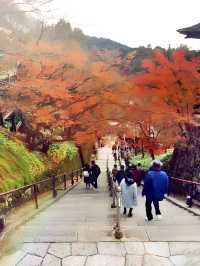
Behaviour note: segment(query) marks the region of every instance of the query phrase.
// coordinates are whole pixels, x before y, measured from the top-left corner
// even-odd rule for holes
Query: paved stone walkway
[[[9,257],[5,257],[1,265],[18,266],[185,266],[200,266],[200,243],[166,242],[100,242],[96,243],[92,242],[84,243],[86,242],[75,242],[73,243],[28,243],[23,245],[22,250]]]
[[[165,266],[169,265],[174,266],[200,266],[200,218],[192,215],[184,210],[177,207],[166,201],[162,203],[161,208],[163,212],[163,221],[154,221],[149,223],[144,221],[144,199],[139,195],[139,204],[134,210],[134,214],[133,218],[122,217],[122,230],[125,237],[120,241],[116,241],[113,235],[112,229],[115,222],[115,209],[110,208],[111,200],[108,196],[105,170],[106,172],[106,160],[109,156],[110,168],[113,166],[113,162],[110,149],[104,148],[100,151],[98,163],[102,170],[102,174],[99,180],[99,186],[98,190],[86,190],[83,183],[79,184],[75,189],[70,192],[50,207],[25,224],[19,227],[9,240],[10,249],[8,254],[0,261],[0,266],[58,266],[122,266],[158,266]]]

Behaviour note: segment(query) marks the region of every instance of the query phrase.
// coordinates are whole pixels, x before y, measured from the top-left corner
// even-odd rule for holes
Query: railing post
[[[66,174],[64,174],[63,178],[64,190],[68,189],[67,188],[67,185]]]
[[[83,169],[81,167],[80,172],[80,179],[82,179],[82,175]]]
[[[71,177],[71,185],[74,185],[74,174],[72,170]]]
[[[52,195],[54,199],[57,195],[56,186],[56,177],[54,176],[52,176]]]
[[[80,181],[79,180],[79,171],[77,169],[76,174],[76,182]]]
[[[111,205],[111,208],[116,208],[116,204],[115,199],[116,195],[115,194],[115,188],[114,187],[115,185],[112,181],[112,197],[113,201]]]
[[[1,215],[0,218],[0,233],[3,231],[6,225],[6,222],[5,215]]]
[[[124,236],[123,235],[121,231],[120,221],[121,213],[121,188],[119,186],[116,188],[117,202],[117,219],[115,229],[115,237],[116,239],[120,239]]]
[[[35,206],[37,210],[39,208],[38,203],[38,189],[36,184],[34,184],[33,189],[34,196]]]

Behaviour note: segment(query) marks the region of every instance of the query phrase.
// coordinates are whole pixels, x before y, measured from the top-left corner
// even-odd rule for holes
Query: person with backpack
[[[89,188],[90,188],[91,178],[91,170],[89,164],[86,164],[83,169],[83,172],[84,182],[86,185],[86,189]]]
[[[97,180],[99,176],[101,173],[100,167],[96,164],[94,160],[92,160],[91,163],[91,179],[92,179],[91,183],[94,187],[95,188],[96,188],[97,190],[98,186]]]
[[[146,196],[146,216],[145,220],[150,221],[153,219],[152,210],[152,202],[155,208],[155,212],[158,220],[162,219],[161,210],[160,212],[159,202],[163,200],[164,199],[164,195],[167,194],[168,190],[169,180],[167,173],[161,170],[162,163],[158,160],[154,160],[150,169],[144,179],[144,187],[143,192],[142,194]]]
[[[122,197],[122,204],[124,208],[123,214],[126,215],[127,213],[127,209],[129,209],[128,213],[128,217],[132,217],[132,213],[134,205],[135,206],[137,206],[137,185],[135,181],[133,180],[131,172],[126,172],[125,177],[121,182],[120,187],[121,187]]]

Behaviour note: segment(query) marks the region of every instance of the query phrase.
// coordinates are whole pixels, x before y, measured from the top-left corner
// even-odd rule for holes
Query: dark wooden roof
[[[190,27],[185,28],[177,30],[180,33],[186,35],[185,38],[193,38],[200,39],[200,23],[197,24]]]

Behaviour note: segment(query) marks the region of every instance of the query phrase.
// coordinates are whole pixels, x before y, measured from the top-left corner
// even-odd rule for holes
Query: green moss
[[[36,154],[29,151],[23,144],[15,142],[9,138],[6,134],[1,132],[0,135],[0,181],[1,179],[0,186],[0,191],[6,191],[10,189],[17,188],[23,185],[33,182],[36,176],[41,175],[45,171],[45,167],[44,163],[41,159],[41,157]]]
[[[55,144],[51,145],[47,156],[41,153],[29,151],[25,146],[25,145],[12,135],[12,140],[9,136],[9,132],[5,130],[0,132],[0,192],[6,191],[23,186],[42,179],[52,173],[52,171],[56,173],[59,172],[65,172],[69,173],[73,170],[81,168],[81,164],[77,147],[71,142],[67,142],[59,144]],[[90,153],[89,149],[85,151],[87,157]]]

